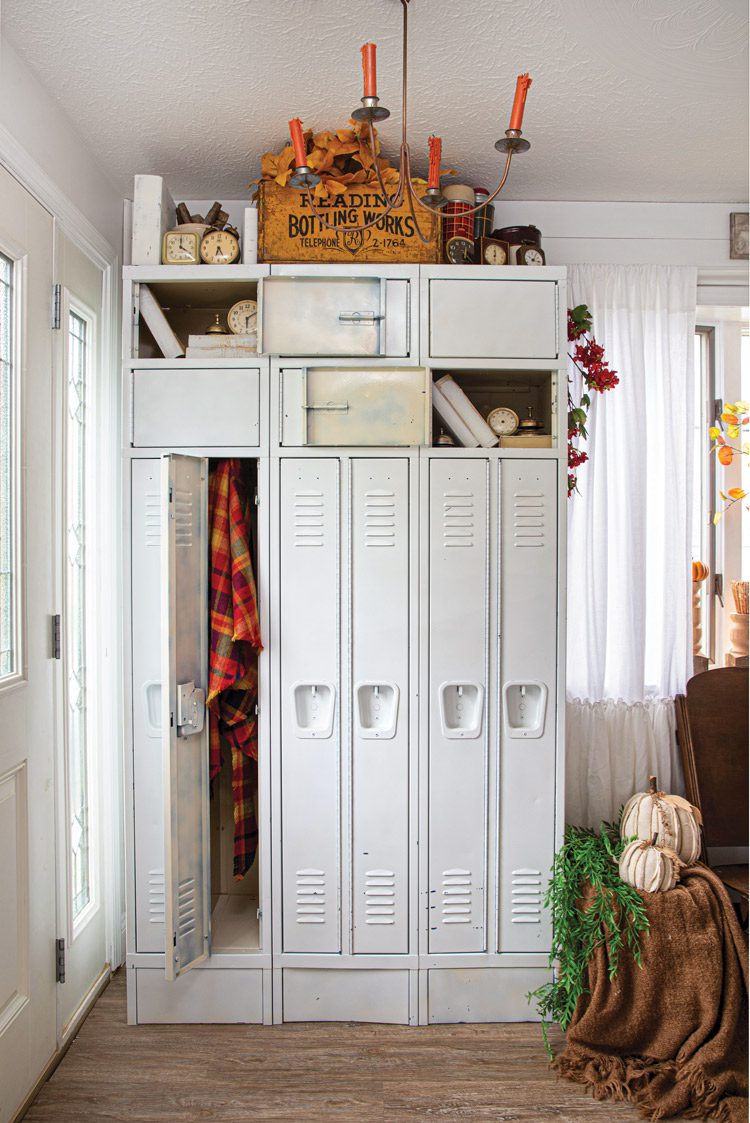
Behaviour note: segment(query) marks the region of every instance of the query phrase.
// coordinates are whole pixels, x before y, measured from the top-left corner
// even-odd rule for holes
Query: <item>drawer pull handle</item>
[[[335,402],[323,402],[325,403],[313,404],[306,404],[302,407],[307,411],[343,411],[345,412],[349,410],[349,402],[343,402],[339,403]]]
[[[373,311],[341,311],[339,314],[339,321],[343,323],[370,325],[376,322],[385,319],[383,315],[377,314]]]

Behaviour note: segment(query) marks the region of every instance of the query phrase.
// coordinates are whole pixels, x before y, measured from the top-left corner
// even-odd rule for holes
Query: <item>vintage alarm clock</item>
[[[496,238],[483,236],[477,241],[476,264],[497,266],[509,264],[510,252],[508,243]]]
[[[490,411],[486,419],[489,426],[494,433],[498,436],[506,436],[514,434],[519,429],[519,418],[517,413],[509,407],[498,407]]]
[[[448,261],[453,264],[470,264],[474,256],[474,244],[473,240],[463,236],[454,236],[447,241],[446,246],[446,257]]]
[[[250,335],[257,332],[257,301],[250,299],[243,299],[234,304],[227,313],[227,320],[230,330],[234,333],[240,335]]]
[[[517,249],[516,260],[516,264],[528,266],[540,266],[545,264],[546,259],[543,251],[539,247],[531,245],[522,245]]]
[[[201,263],[200,251],[201,241],[201,235],[199,231],[178,227],[166,232],[163,237],[161,258],[162,264],[171,265],[183,264],[194,265]]]
[[[538,228],[533,225],[517,225],[493,230],[492,237],[507,242],[509,246],[509,264],[523,264],[520,258],[521,251],[526,247],[536,247],[541,253],[541,233]]]
[[[232,228],[227,228],[223,230],[211,230],[203,237],[200,247],[200,255],[203,262],[207,264],[220,265],[232,264],[239,260],[240,253],[239,234]]]

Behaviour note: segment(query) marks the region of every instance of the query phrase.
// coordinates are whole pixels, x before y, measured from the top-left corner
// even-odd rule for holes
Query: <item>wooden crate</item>
[[[331,263],[439,263],[441,259],[440,223],[414,204],[420,227],[425,236],[431,235],[429,243],[424,244],[415,232],[413,219],[407,203],[386,215],[380,192],[367,187],[340,195],[315,206],[325,213],[327,221],[343,226],[363,223],[381,215],[382,222],[363,232],[327,229],[311,211],[306,194],[289,187],[281,187],[273,182],[264,181],[260,184],[259,203],[258,261],[266,263],[293,263],[308,262]]]

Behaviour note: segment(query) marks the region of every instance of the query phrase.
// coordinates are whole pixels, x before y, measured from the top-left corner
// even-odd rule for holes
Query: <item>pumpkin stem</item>
[[[655,832],[651,841],[650,844],[651,847],[656,847],[658,835],[658,832]]]
[[[651,794],[655,794],[657,791],[657,776],[653,775],[649,777],[649,789]]]

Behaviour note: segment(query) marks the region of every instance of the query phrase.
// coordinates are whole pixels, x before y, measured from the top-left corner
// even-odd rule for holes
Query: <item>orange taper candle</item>
[[[441,138],[434,136],[430,136],[429,141],[429,157],[428,188],[438,188],[440,181],[440,167],[442,143]]]
[[[294,151],[295,167],[306,166],[306,147],[302,129],[302,121],[298,117],[289,121],[290,134]]]
[[[514,101],[510,120],[509,129],[514,130],[520,130],[521,128],[526,97],[529,86],[532,84],[532,80],[527,73],[518,76]]]
[[[362,61],[364,77],[364,97],[373,97],[377,96],[376,67],[376,43],[366,43],[361,48]]]

